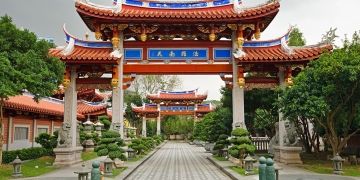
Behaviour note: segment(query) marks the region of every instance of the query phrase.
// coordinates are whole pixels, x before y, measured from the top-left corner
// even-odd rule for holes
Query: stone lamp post
[[[228,147],[227,149],[226,147],[222,149],[222,155],[224,158],[228,158]]]
[[[94,123],[90,121],[89,115],[87,121],[83,123],[85,131],[90,132],[94,129],[93,128]]]
[[[111,176],[114,174],[112,173],[113,167],[113,162],[108,156],[104,161],[104,175],[107,176]]]
[[[128,155],[129,160],[130,159],[135,158],[136,154],[135,150],[129,147],[126,151],[127,151]]]
[[[104,125],[105,124],[102,124],[99,120],[98,122],[94,124],[95,128],[95,130],[98,134],[101,138],[101,130],[103,129]]]
[[[18,155],[15,160],[11,163],[13,166],[13,172],[12,177],[22,177],[21,165],[23,162],[19,159]]]
[[[249,153],[245,159],[244,158],[245,166],[245,173],[246,175],[250,175],[254,174],[254,169],[253,164],[255,160],[255,159],[252,158],[250,154]]]
[[[340,157],[338,153],[337,153],[334,158],[330,159],[333,161],[333,171],[334,169],[333,173],[339,175],[341,175],[343,173],[342,168],[344,159]]]
[[[91,138],[89,139],[87,138],[82,144],[84,148],[84,151],[92,151],[94,150],[94,146],[95,146],[94,142]],[[85,131],[87,135],[91,135],[91,130],[92,132],[93,128],[94,123],[90,121],[90,116],[88,115],[87,121],[83,123]]]
[[[77,171],[73,173],[78,174],[78,180],[88,180],[89,172],[90,174],[90,169],[88,169],[86,168],[84,163],[83,162],[81,169],[78,171]]]

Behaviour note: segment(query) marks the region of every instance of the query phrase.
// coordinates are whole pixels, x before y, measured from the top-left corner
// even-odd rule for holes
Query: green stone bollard
[[[276,176],[275,175],[275,170],[274,165],[273,167],[274,161],[270,158],[269,157],[266,161],[266,180],[275,180]]]
[[[266,180],[266,158],[262,156],[262,157],[259,158],[259,169],[258,167],[259,173],[259,180]]]
[[[98,161],[93,161],[92,165],[91,176],[91,180],[100,180],[101,178],[101,173],[99,168],[100,166],[100,162]]]

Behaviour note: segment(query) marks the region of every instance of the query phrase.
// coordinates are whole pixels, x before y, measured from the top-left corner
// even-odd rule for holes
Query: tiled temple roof
[[[163,101],[172,100],[204,100],[207,98],[207,94],[198,94],[196,89],[191,91],[176,92],[166,91],[161,91],[157,94],[151,94],[147,95],[147,98],[151,100],[165,100]]]
[[[298,47],[288,47],[286,41],[288,40],[290,31],[289,30],[286,34],[276,39],[259,41],[245,41],[243,45],[244,56],[236,58],[239,63],[272,63],[295,62],[306,62],[317,58],[326,51],[332,50],[332,45],[328,44],[319,44],[310,46]],[[119,58],[113,57],[111,56],[112,50],[112,44],[108,41],[88,41],[79,39],[69,34],[64,27],[66,38],[68,45],[70,40],[74,39],[73,49],[65,56],[63,52],[64,48],[57,48],[49,50],[49,54],[69,63],[90,63],[94,62],[101,63],[110,63],[114,64],[118,63]]]
[[[116,20],[155,20],[159,21],[164,20],[176,20],[205,21],[211,21],[222,20],[226,19],[227,21],[232,20],[242,20],[258,18],[272,15],[272,13],[274,17],[279,10],[280,4],[278,1],[269,1],[268,3],[255,7],[242,9],[239,13],[235,12],[233,3],[229,3],[225,5],[210,7],[188,8],[178,8],[154,7],[148,7],[124,4],[121,5],[121,9],[118,13],[114,8],[108,7],[101,7],[91,3],[81,2],[83,1],[78,1],[74,4],[77,10],[80,14],[85,14],[89,16],[93,16],[98,18],[102,18]]]
[[[134,106],[132,108],[133,112],[140,114],[157,114],[159,113],[158,107],[157,109],[157,104],[145,104],[142,106],[138,106],[140,107]],[[197,113],[208,113],[213,111],[214,110],[211,104],[199,104],[196,106],[198,106],[196,110],[195,111]],[[180,114],[183,112],[186,112],[193,111],[194,113],[194,109],[190,110],[174,110],[176,111],[170,110],[161,110],[160,112],[168,112],[166,111],[176,112]]]
[[[83,62],[89,63],[93,62],[100,63],[105,63],[116,64],[119,59],[119,58],[111,56],[112,48],[94,48],[88,47],[74,46],[74,48],[70,54],[66,55],[63,53],[63,49],[59,48],[54,48],[49,50],[49,54],[52,56],[60,58],[60,60],[65,61],[68,63],[85,63]]]
[[[332,50],[332,45],[328,44],[319,44],[319,45],[299,47],[291,47],[293,52],[289,53],[287,52],[282,49],[281,45],[273,46],[269,47],[255,48],[248,47],[244,48],[243,49],[246,54],[243,57],[237,58],[238,62],[245,63],[262,62],[260,63],[292,62],[307,61],[312,60],[318,58],[323,52]]]
[[[107,105],[105,104],[94,104],[88,103],[84,101],[78,101],[77,108],[77,112],[84,115],[91,114],[89,115],[101,113],[106,114]]]
[[[5,109],[10,109],[22,111],[42,114],[58,116],[63,116],[64,114],[64,105],[62,100],[59,100],[51,98],[44,98],[39,100],[39,102],[35,102],[33,99],[33,96],[28,94],[24,94],[24,95],[13,96],[6,100],[4,106]],[[78,103],[77,116],[79,119],[84,119],[86,114],[97,114],[101,113],[102,114],[106,114],[106,105],[100,104],[102,105],[92,105],[83,101],[79,101]]]

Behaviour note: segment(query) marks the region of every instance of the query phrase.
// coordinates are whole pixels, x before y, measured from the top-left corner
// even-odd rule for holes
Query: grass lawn
[[[304,160],[304,164],[299,166],[307,170],[318,173],[325,174],[332,174],[333,172],[333,168],[332,161],[314,160]],[[344,165],[343,163],[343,168],[344,174],[342,175],[349,176],[355,176],[360,177],[360,166],[350,165],[345,163]]]
[[[34,160],[27,161],[22,164],[22,169],[23,177],[32,177],[41,175],[52,171],[56,169],[55,167],[51,166],[54,161],[54,157],[45,156]],[[11,177],[13,169],[12,165],[6,164],[2,165],[0,165],[0,180],[12,178]]]
[[[231,169],[237,173],[243,176],[246,176],[245,171],[246,170],[242,168],[237,166],[232,166]],[[258,170],[256,167],[254,170],[254,174],[258,174]]]
[[[82,152],[81,154],[81,158],[83,161],[87,161],[98,157],[96,152],[90,151],[88,152]]]
[[[115,177],[119,175],[120,174],[122,174],[120,173],[127,169],[127,167],[120,167],[122,168],[113,169],[113,176],[111,177]]]
[[[226,161],[228,160],[224,157],[219,156],[217,155],[213,155],[212,157],[219,161]]]

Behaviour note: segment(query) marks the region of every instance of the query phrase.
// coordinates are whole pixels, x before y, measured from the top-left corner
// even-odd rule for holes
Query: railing
[[[252,144],[256,146],[256,152],[267,152],[269,147],[270,138],[268,137],[251,137]]]

